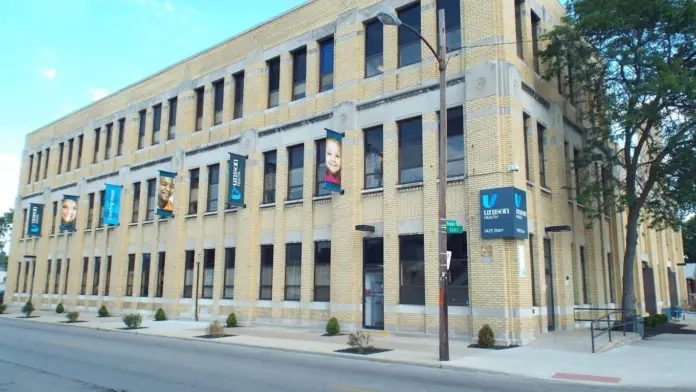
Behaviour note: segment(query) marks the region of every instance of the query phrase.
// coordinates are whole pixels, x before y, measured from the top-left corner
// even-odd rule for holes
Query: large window
[[[84,141],[84,135],[79,135],[78,140],[78,149],[77,156],[76,169],[78,169],[81,167],[81,163],[82,153]]]
[[[125,132],[125,118],[118,120],[118,133],[117,148],[117,152],[116,156],[121,156],[123,152],[123,148]]]
[[[94,140],[93,162],[93,163],[97,163],[98,161],[99,150],[100,146],[101,128],[98,128],[94,130],[95,137]]]
[[[137,182],[133,184],[133,197],[132,212],[131,223],[135,223],[138,222],[139,218],[140,191],[140,182]]]
[[[204,89],[205,88],[201,87],[195,90],[196,107],[195,118],[195,131],[201,131],[203,126],[203,116],[204,94]]]
[[[156,179],[151,179],[147,181],[147,188],[146,211],[146,215],[145,220],[150,221],[154,219],[156,200],[157,195],[156,190]]]
[[[447,109],[447,178],[460,177],[465,176],[465,151],[464,134],[463,111],[462,107]]]
[[[421,60],[421,40],[419,36],[409,29],[404,26],[405,23],[420,33],[421,27],[421,8],[419,2],[413,5],[398,11],[398,17],[404,23],[398,27],[398,66],[401,67],[416,63]]]
[[[212,212],[217,211],[218,207],[219,173],[219,164],[216,164],[208,166],[208,176],[207,203],[206,212]]]
[[[260,279],[259,300],[272,300],[273,267],[273,245],[261,245],[261,264]]]
[[[304,146],[302,145],[292,147],[288,148],[288,187],[287,200],[298,200],[303,198],[303,177],[304,155]]]
[[[461,46],[461,28],[460,5],[461,0],[437,0],[438,10],[443,9],[445,10],[445,26],[446,44],[447,52],[458,50]],[[438,19],[438,32],[439,30],[439,16]]]
[[[194,268],[194,250],[187,250],[185,253],[185,268],[184,279],[183,298],[192,298],[193,292]]]
[[[64,295],[67,294],[68,284],[68,279],[70,267],[70,259],[66,259],[66,267],[64,276],[63,281],[63,290],[62,294]]]
[[[567,193],[568,199],[571,200],[573,199],[572,186],[572,171],[571,166],[572,168],[571,161],[572,161],[570,145],[568,141],[564,141],[564,150],[566,179]]]
[[[218,125],[222,123],[223,119],[224,93],[224,78],[213,83],[214,97],[214,114],[213,119],[214,125]]]
[[[321,41],[319,44],[320,60],[320,80],[319,91],[321,92],[331,90],[333,87],[334,65],[334,38],[330,37]]]
[[[86,290],[88,275],[88,266],[89,260],[88,256],[83,258],[82,271],[81,284],[80,295],[86,295]]]
[[[263,195],[263,204],[275,203],[276,183],[276,172],[277,168],[276,163],[277,154],[275,150],[264,153],[264,172]]]
[[[331,193],[329,189],[325,188],[326,167],[325,163],[326,147],[326,139],[316,141],[316,155],[315,191],[315,195],[318,196],[328,195]]]
[[[70,139],[69,141],[68,139],[68,146],[67,167],[67,172],[71,171],[72,167],[73,150],[74,146],[74,139]],[[62,164],[62,157],[60,157],[58,171],[60,174],[60,168]]]
[[[517,53],[520,58],[524,58],[523,53],[523,49],[524,43],[523,43],[522,8],[523,3],[524,5],[524,0],[515,0],[515,17]]]
[[[157,281],[156,295],[154,295],[158,298],[163,297],[164,277],[165,272],[166,252],[159,252],[158,255]]]
[[[90,193],[88,196],[88,212],[86,226],[87,230],[92,228],[93,215],[94,209],[94,197],[95,197],[94,193]]]
[[[364,187],[366,189],[381,188],[383,185],[383,130],[382,125],[364,130],[364,168],[365,172]]]
[[[235,248],[225,248],[225,274],[224,278],[223,299],[234,299],[234,286],[235,264]]]
[[[294,243],[292,244],[286,244],[285,287],[285,301],[299,301],[301,296],[301,243]]]
[[[55,294],[59,294],[60,278],[61,270],[61,266],[62,260],[57,258],[56,263],[54,279],[54,289],[53,293]]]
[[[383,63],[383,48],[384,44],[383,33],[383,24],[376,19],[365,24],[365,77],[371,77],[382,73]]]
[[[106,135],[105,148],[104,155],[105,155],[104,159],[106,160],[110,159],[111,155],[111,151],[113,132],[113,123],[109,123],[106,127]]]
[[[319,302],[330,302],[330,277],[331,245],[331,241],[320,241],[315,243],[315,248],[314,259],[315,263],[314,274],[314,301]]]
[[[144,146],[144,142],[146,130],[146,110],[141,110],[139,113],[139,121],[138,136],[137,149],[142,149]]]
[[[540,30],[540,19],[532,10],[531,15],[532,35],[533,63],[534,69],[537,74],[541,73],[540,72],[540,66],[539,51],[538,42]]]
[[[149,293],[149,285],[150,269],[151,253],[143,253],[142,256],[141,284],[140,297],[148,297]]]
[[[243,71],[234,75],[233,74],[234,84],[234,119],[242,118],[243,114],[243,109],[244,87],[244,83],[245,75]]]
[[[104,217],[105,197],[105,190],[103,190],[99,192],[99,202],[98,221],[97,228],[101,228],[104,226],[104,222],[103,215]]]
[[[422,123],[421,116],[411,119],[398,122],[399,136],[398,134],[399,152],[398,160],[399,164],[399,184],[405,184],[423,181],[422,134]]]
[[[153,116],[152,135],[151,144],[154,145],[158,144],[160,141],[161,119],[162,109],[162,105],[158,104],[153,107]]]
[[[112,266],[112,256],[107,256],[106,275],[105,284],[104,295],[109,297],[110,289],[111,270]]]
[[[47,267],[46,271],[45,284],[45,288],[44,292],[45,294],[49,294],[50,283],[51,269],[52,260],[48,259],[46,262]]]
[[[526,180],[531,181],[530,161],[529,158],[530,153],[529,150],[528,138],[529,126],[530,117],[526,114],[523,114],[523,126],[524,148],[525,160]]]
[[[135,269],[135,254],[128,254],[128,269],[127,273],[126,292],[126,297],[132,297],[133,295],[134,267]]]
[[[448,305],[453,306],[469,306],[469,300],[468,268],[467,241],[467,233],[459,234],[447,235],[447,250],[451,252],[450,266],[448,280]]]
[[[45,162],[44,166],[43,179],[46,179],[47,177],[49,165],[50,157],[50,148],[47,148],[45,151]]]
[[[306,78],[307,74],[306,69],[306,62],[307,56],[306,47],[293,52],[293,100],[305,98],[306,94]]]
[[[545,127],[540,124],[537,124],[537,142],[538,140],[539,167],[540,185],[543,187],[547,187],[545,165],[544,143],[545,131]]]
[[[214,279],[215,255],[215,249],[205,249],[204,253],[203,273],[202,298],[212,299],[213,295]]]
[[[575,190],[576,199],[579,204],[582,204],[581,191],[581,174],[580,165],[581,153],[579,149],[573,149],[574,164]]]
[[[424,244],[423,235],[399,236],[399,248],[400,270],[401,274],[400,279],[400,304],[425,305],[425,285],[424,262]]]
[[[35,180],[33,181],[39,181],[40,177],[41,170],[42,156],[42,152],[38,152],[37,155],[37,165],[35,175]]]
[[[93,278],[92,291],[92,295],[98,295],[99,289],[100,275],[101,261],[101,257],[95,257],[94,260],[94,271]]]
[[[583,304],[587,304],[589,300],[588,294],[587,277],[586,249],[583,245],[580,248],[580,266],[581,284],[583,299]]]
[[[190,172],[189,202],[188,211],[189,215],[197,214],[198,206],[199,183],[200,169],[191,169]]]
[[[534,234],[529,234],[530,259],[530,274],[532,297],[532,306],[538,306],[538,303],[536,293],[536,280],[535,265],[534,238]]]
[[[175,138],[176,134],[176,124],[178,104],[178,99],[175,97],[168,101],[169,105],[168,122],[167,136],[167,140],[171,140]]]
[[[33,173],[32,174],[33,168],[33,158],[34,158],[33,154],[29,156],[29,167],[27,179],[27,184],[29,184],[33,181],[31,181]],[[60,174],[60,170],[58,173]]]
[[[51,234],[55,234],[56,226],[56,219],[58,211],[58,202],[53,202],[53,211],[51,223]]]
[[[610,303],[616,303],[614,291],[614,281],[612,253],[610,252],[608,253],[607,254],[607,268],[609,283],[609,293]]]
[[[278,57],[267,62],[269,72],[268,81],[268,108],[272,108],[278,106],[279,102],[280,73],[280,60]]]

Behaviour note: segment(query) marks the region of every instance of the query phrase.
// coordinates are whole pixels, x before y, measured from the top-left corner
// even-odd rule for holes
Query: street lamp
[[[446,223],[446,198],[447,174],[446,170],[447,162],[447,117],[446,94],[446,67],[445,16],[444,9],[439,9],[438,14],[438,50],[436,51],[433,47],[417,30],[401,21],[393,10],[382,11],[378,12],[377,17],[382,24],[393,26],[403,26],[418,36],[427,46],[438,61],[440,81],[440,114],[439,119],[440,123],[439,142],[439,204],[438,225],[439,247],[438,251],[439,271],[439,356],[441,361],[449,361],[448,316],[448,310],[446,301],[447,295],[447,246]]]

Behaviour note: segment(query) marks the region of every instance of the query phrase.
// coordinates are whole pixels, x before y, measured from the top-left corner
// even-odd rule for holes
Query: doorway
[[[384,329],[384,284],[383,261],[383,238],[365,238],[363,245],[363,324],[364,328],[373,329]]]
[[[552,266],[551,243],[551,238],[544,238],[545,277],[546,289],[547,317],[548,331],[555,331],[555,304],[554,297],[553,274]]]
[[[671,307],[673,308],[677,306],[679,301],[678,298],[676,273],[672,271],[672,269],[668,267],[668,273],[669,287]]]
[[[657,309],[655,289],[654,272],[653,268],[650,268],[645,262],[642,269],[643,277],[643,285],[646,310],[649,314],[657,314]]]

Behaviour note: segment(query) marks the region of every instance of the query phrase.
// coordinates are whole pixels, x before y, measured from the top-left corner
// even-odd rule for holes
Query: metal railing
[[[590,307],[586,308],[574,308],[574,322],[590,322],[595,321],[602,317],[606,316],[609,312],[622,311],[624,309],[611,308],[607,308]],[[586,314],[589,313],[589,315]]]
[[[590,325],[592,346],[592,353],[595,353],[595,339],[607,333],[608,335],[609,342],[612,342],[612,336],[611,334],[612,330],[618,327],[622,327],[624,338],[626,335],[628,325],[633,325],[632,332],[638,331],[637,327],[638,321],[635,310],[623,310],[619,309],[607,313],[606,315],[591,321]],[[628,321],[624,321],[623,317],[624,313],[628,313],[629,317]],[[612,320],[612,315],[621,316]],[[605,322],[606,324],[606,329],[601,328]],[[596,331],[600,331],[599,333],[595,334]]]

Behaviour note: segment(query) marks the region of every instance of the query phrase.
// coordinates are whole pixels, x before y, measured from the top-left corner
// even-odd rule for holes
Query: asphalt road
[[[414,391],[516,391],[608,391],[610,387],[551,382],[498,375],[400,365],[218,344],[151,337],[0,318],[0,391],[129,391],[246,391],[330,391],[335,392]]]

